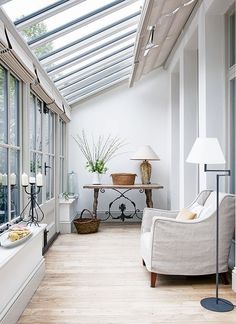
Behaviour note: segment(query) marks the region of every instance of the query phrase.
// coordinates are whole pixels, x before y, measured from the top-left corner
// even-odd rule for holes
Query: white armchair
[[[143,263],[151,274],[151,287],[155,287],[157,274],[182,275],[203,275],[215,273],[216,267],[216,223],[216,192],[206,191],[201,192],[196,199],[188,208],[191,210],[196,203],[203,206],[202,210],[198,218],[191,220],[177,220],[176,217],[179,211],[168,211],[151,208],[144,208],[141,230],[141,254]],[[219,272],[224,273],[228,271],[228,260],[231,242],[234,233],[235,213],[235,206],[236,200],[234,195],[220,193],[219,209],[220,215],[219,248]]]

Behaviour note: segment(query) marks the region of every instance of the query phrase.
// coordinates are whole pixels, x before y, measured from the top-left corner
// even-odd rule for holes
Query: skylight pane
[[[44,45],[50,45],[53,51],[63,46],[69,44],[75,40],[86,36],[101,28],[108,26],[112,23],[119,20],[140,10],[140,3],[141,2],[137,1],[124,8],[123,8],[94,21],[71,32],[64,35],[60,36]],[[87,0],[78,6],[82,6],[88,2],[91,6],[90,11],[94,10],[94,0]],[[55,28],[52,28],[52,22],[48,25],[48,19],[43,22],[46,27],[46,30],[49,31]],[[54,20],[59,14],[49,18]],[[75,7],[67,10],[74,9],[78,17],[78,13],[75,9]],[[26,36],[26,41],[30,40],[30,38]],[[33,49],[36,53],[37,56],[37,49]],[[64,14],[68,10],[61,12]],[[64,21],[62,19],[63,23],[64,25]],[[24,37],[24,32],[22,32]],[[100,3],[100,1],[97,2]],[[61,23],[61,18],[60,21]],[[51,24],[51,28],[50,25]]]
[[[55,62],[55,65],[62,64],[72,59],[77,57],[78,55],[91,51],[95,48],[99,46],[101,46],[119,37],[125,36],[127,33],[134,32],[134,34],[137,28],[137,25],[135,25],[127,28],[125,28],[121,31],[117,33],[113,33],[111,36],[107,37],[100,41],[96,42],[95,41],[91,42],[91,45],[87,45],[86,47],[82,47],[82,49],[81,50],[79,46],[77,49],[74,53],[66,55],[66,56],[59,59]],[[47,67],[47,63],[43,66]]]
[[[61,80],[56,83],[59,90],[62,91],[66,88],[70,87],[72,85],[79,80],[86,78],[87,76],[96,74],[97,71],[106,69],[107,67],[112,66],[128,59],[133,58],[132,52],[128,53],[123,53],[113,56],[106,60],[93,65],[89,66],[81,71],[77,72],[70,76]]]
[[[18,19],[22,17],[30,14],[47,6],[57,2],[59,0],[42,0],[38,1],[32,0],[12,0],[3,5],[2,6],[6,12],[7,14],[13,22]]]
[[[130,42],[128,41],[134,42],[135,38],[135,34],[133,31],[126,34],[125,33],[125,37],[119,37],[109,42],[106,42],[90,49],[85,49],[82,51],[78,52],[77,56],[73,58],[66,60],[60,64],[57,64],[47,69],[47,72],[52,76],[67,69],[68,69],[78,63],[87,62],[88,62],[89,59],[93,58],[96,60],[100,53],[101,55],[108,53],[109,50],[116,50],[121,46],[124,44],[129,44]]]
[[[123,78],[124,77],[128,76],[130,72],[130,68],[118,73],[116,73],[113,75],[103,79],[82,89],[77,92],[76,92],[70,96],[67,97],[67,100],[72,101],[76,99],[80,100],[79,99],[79,98],[89,93],[91,93],[97,90],[98,89],[110,84],[114,83],[113,82]]]
[[[122,62],[116,65],[110,66],[110,67],[92,75],[91,75],[85,79],[75,83],[75,84],[69,87],[68,87],[63,91],[62,92],[64,96],[67,96],[74,92],[76,89],[76,91],[80,89],[85,87],[87,85],[98,81],[104,78],[112,75],[129,67],[131,67],[132,63],[132,60],[130,59],[127,60]]]
[[[102,59],[103,57],[111,55],[113,52],[121,50],[126,47],[132,45],[134,42],[134,38],[133,38],[114,47],[108,50],[105,50],[98,54],[88,59],[81,62],[79,62],[73,65],[72,67],[65,69],[62,71],[57,75],[52,78],[55,79],[60,76],[61,77],[65,75],[83,67],[84,66],[91,64],[96,61]]]

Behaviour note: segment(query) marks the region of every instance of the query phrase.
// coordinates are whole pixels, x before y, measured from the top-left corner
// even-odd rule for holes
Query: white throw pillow
[[[203,212],[204,206],[199,204],[198,204],[196,201],[189,209],[190,211],[196,213],[196,218],[199,218],[201,215],[202,210]]]
[[[204,218],[210,216],[215,210],[214,206],[205,206],[202,210],[199,216],[199,218]]]

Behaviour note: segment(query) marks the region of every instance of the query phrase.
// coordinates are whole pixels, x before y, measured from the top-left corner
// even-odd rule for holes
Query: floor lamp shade
[[[204,138],[198,137],[200,138],[197,138],[188,156],[186,161],[191,163],[206,164],[225,164],[225,159],[221,148],[217,139],[215,138]]]
[[[151,147],[151,146],[148,145],[144,145],[139,148],[130,159],[133,160],[141,160],[143,161],[140,166],[141,177],[143,185],[144,184],[150,184],[151,172],[151,164],[147,161],[150,160],[155,161],[160,159],[158,156]]]
[[[220,225],[219,218],[220,220],[219,209],[219,180],[221,176],[230,176],[230,170],[210,170],[207,168],[207,164],[224,164],[225,160],[224,156],[218,141],[216,138],[197,138],[188,156],[186,161],[191,163],[204,164],[204,172],[213,172],[217,173],[216,176],[216,292],[215,297],[211,297],[205,298],[201,300],[201,305],[205,308],[212,311],[219,312],[226,312],[234,310],[234,305],[230,301],[220,298],[218,292],[219,288],[219,231]]]

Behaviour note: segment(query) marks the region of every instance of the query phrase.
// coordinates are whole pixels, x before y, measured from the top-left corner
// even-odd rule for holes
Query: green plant
[[[63,191],[62,196],[65,200],[69,200],[69,192],[64,192]]]
[[[101,175],[107,171],[106,163],[117,155],[117,151],[123,146],[125,145],[124,141],[117,137],[113,137],[110,135],[106,138],[100,135],[96,143],[92,139],[92,145],[89,144],[87,137],[83,129],[81,136],[77,134],[76,138],[73,137],[77,144],[80,150],[86,159],[86,167],[89,172],[97,172]]]

